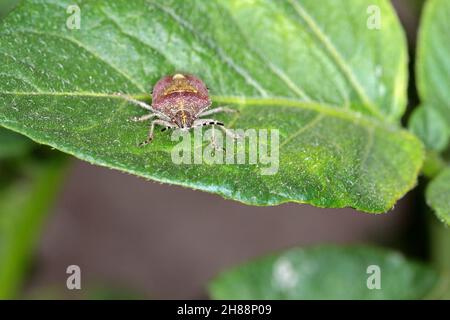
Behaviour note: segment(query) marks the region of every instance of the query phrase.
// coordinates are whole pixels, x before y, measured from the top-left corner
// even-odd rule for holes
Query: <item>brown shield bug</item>
[[[164,126],[162,130],[178,128],[184,130],[210,125],[212,126],[217,125],[227,134],[231,135],[235,138],[234,134],[225,128],[223,123],[213,119],[207,118],[199,118],[222,112],[234,112],[237,111],[226,107],[218,107],[214,109],[208,110],[211,105],[208,89],[201,79],[196,76],[178,73],[173,75],[162,77],[155,85],[152,92],[152,104],[150,105],[127,96],[122,96],[127,100],[145,109],[150,111],[150,113],[142,116],[133,118],[132,121],[141,121],[152,120],[148,136],[146,140],[140,144],[141,146],[150,143],[153,139],[155,125]]]

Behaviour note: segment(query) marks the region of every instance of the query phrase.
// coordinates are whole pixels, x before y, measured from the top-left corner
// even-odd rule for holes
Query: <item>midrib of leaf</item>
[[[316,103],[284,98],[238,97],[239,96],[212,96],[213,102],[233,104],[245,107],[246,106],[267,105],[295,107],[316,111],[320,114],[297,131],[283,140],[280,144],[280,149],[284,146],[291,140],[305,131],[311,128],[319,122],[325,115],[344,119],[358,125],[368,132],[368,136],[372,138],[373,132],[373,128],[376,122],[360,117],[361,116],[353,111],[337,109]],[[121,108],[126,105],[126,100],[121,96],[113,94],[89,92],[3,92],[1,94],[38,96],[42,95],[49,96],[86,97],[113,98],[123,100],[125,104],[121,104]],[[374,139],[369,139],[364,157],[364,163],[370,152],[370,147]],[[133,98],[146,99],[151,98],[147,95],[138,95]],[[230,127],[241,115],[237,114],[230,123]],[[96,126],[90,126],[87,130]],[[106,119],[107,121],[112,119]]]
[[[315,102],[311,102],[281,97],[254,97],[232,96],[211,96],[213,102],[233,104],[243,106],[249,105],[247,106],[269,105],[291,107],[297,107],[316,111],[325,114],[329,116],[336,117],[347,120],[364,128],[373,127],[376,125],[383,125],[383,123],[371,118],[360,116],[362,115],[357,112],[349,110],[337,109],[331,106],[324,104]],[[112,93],[104,93],[76,91],[72,92],[45,92],[41,91],[37,92],[7,91],[9,92],[0,92],[2,94],[9,95],[52,96],[85,97],[112,98],[123,100],[125,101],[125,99],[119,95]],[[141,94],[143,95],[132,95],[133,98],[143,100],[151,99],[149,95]]]

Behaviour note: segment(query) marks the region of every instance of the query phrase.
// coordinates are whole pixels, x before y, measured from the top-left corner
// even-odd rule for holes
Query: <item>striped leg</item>
[[[150,143],[153,139],[155,125],[158,125],[170,128],[174,128],[177,127],[176,125],[172,123],[161,119],[157,119],[157,120],[152,121],[148,135],[147,139],[143,142],[138,145],[140,146],[144,146]]]
[[[228,129],[223,126],[225,125],[221,122],[213,119],[198,119],[194,121],[193,128],[198,127],[210,125],[218,125],[221,130],[225,132],[225,134],[233,138],[234,139],[240,138],[240,136],[234,133]]]

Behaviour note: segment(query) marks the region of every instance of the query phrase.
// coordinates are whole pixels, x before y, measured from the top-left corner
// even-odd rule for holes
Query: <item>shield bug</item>
[[[152,93],[152,104],[150,105],[127,96],[124,96],[125,99],[149,111],[149,113],[140,117],[136,117],[131,120],[136,121],[141,121],[152,120],[147,139],[139,145],[143,146],[149,143],[153,140],[155,126],[160,126],[165,127],[161,130],[174,129],[188,130],[194,128],[205,126],[212,126],[217,125],[227,134],[236,137],[232,132],[225,128],[223,123],[210,118],[202,118],[220,112],[235,112],[235,110],[225,107],[219,107],[209,110],[211,104],[208,89],[202,80],[195,76],[186,74],[177,73],[177,74],[166,76],[160,79],[154,86]]]

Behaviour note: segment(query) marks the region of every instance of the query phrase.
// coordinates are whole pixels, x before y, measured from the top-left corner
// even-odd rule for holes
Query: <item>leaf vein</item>
[[[346,78],[356,91],[364,104],[375,116],[382,118],[380,111],[376,107],[366,93],[363,87],[354,74],[351,68],[346,62],[332,42],[322,30],[313,17],[308,14],[304,7],[300,4],[298,0],[288,0],[291,5],[299,16],[305,22],[316,37],[322,44],[326,50],[326,51],[336,63],[339,67]]]
[[[233,22],[239,33],[242,37],[244,41],[243,45],[247,47],[251,53],[255,55],[266,64],[271,72],[285,83],[289,89],[301,98],[307,101],[313,100],[306,93],[303,89],[298,86],[284,71],[267,59],[264,55],[260,53],[251,46],[250,42],[240,26],[236,20],[233,15],[229,14],[229,17]],[[223,9],[226,10],[220,3],[216,3]]]
[[[306,124],[300,128],[294,133],[290,136],[285,139],[280,145],[280,149],[289,142],[296,137],[300,135],[307,130],[311,129],[312,128],[318,124],[324,117],[325,115],[319,113],[316,117]]]

